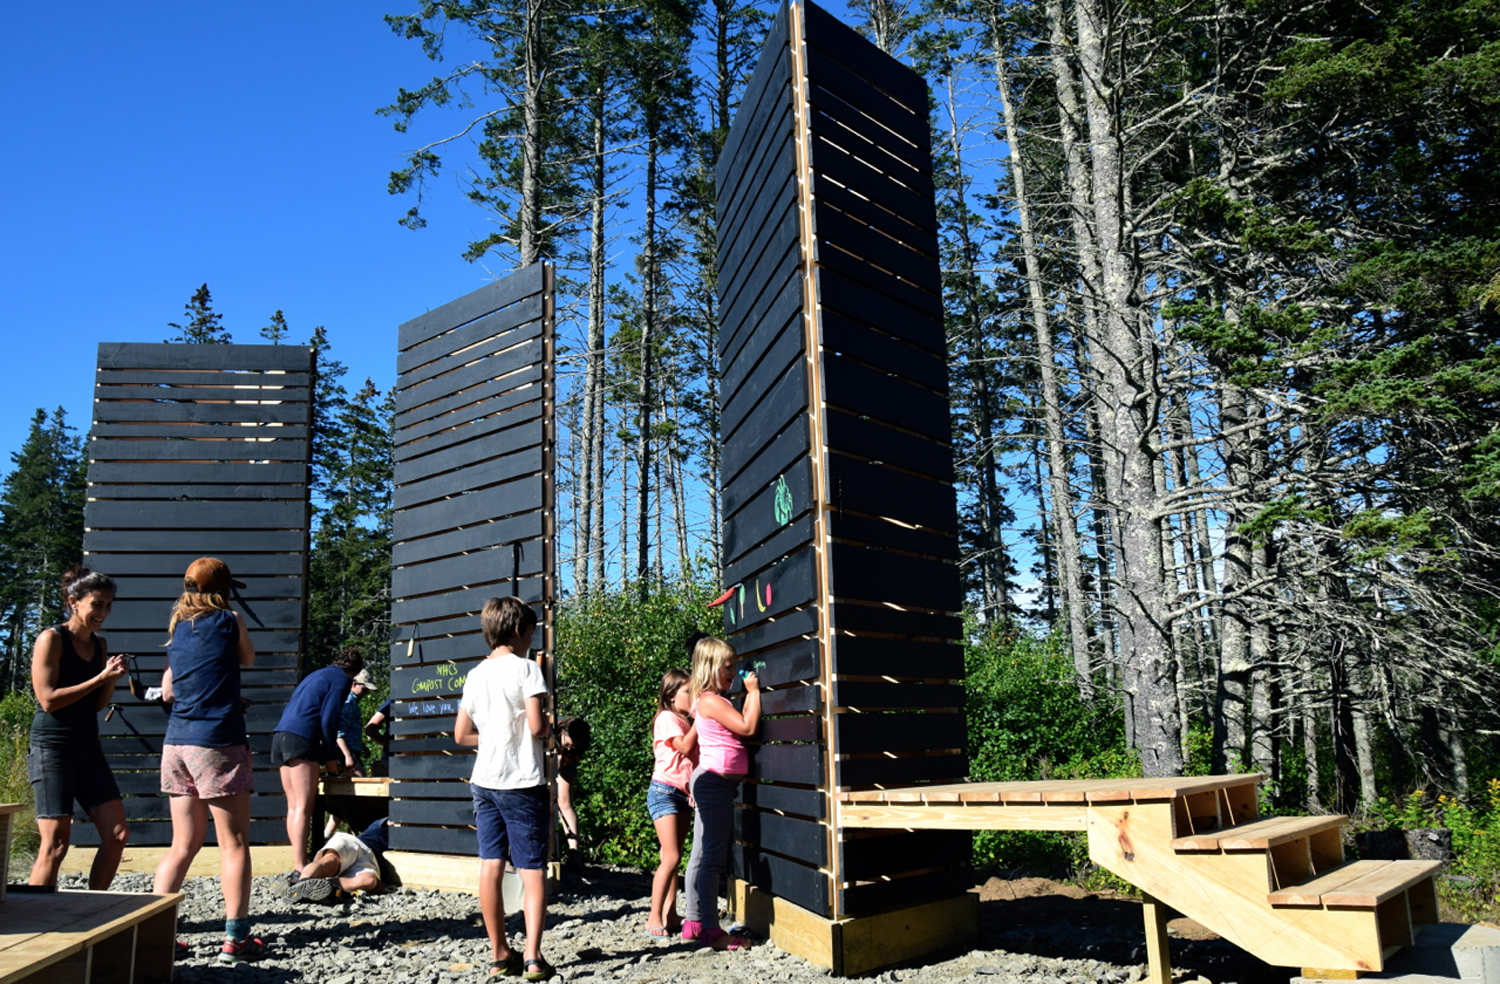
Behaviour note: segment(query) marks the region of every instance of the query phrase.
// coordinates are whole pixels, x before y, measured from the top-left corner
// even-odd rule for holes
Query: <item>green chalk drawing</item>
[[[790,522],[793,514],[793,503],[791,494],[784,475],[777,479],[774,496],[774,515],[778,525],[784,526]]]

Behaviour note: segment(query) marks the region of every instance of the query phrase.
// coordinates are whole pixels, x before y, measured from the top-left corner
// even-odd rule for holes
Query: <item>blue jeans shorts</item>
[[[647,799],[648,812],[653,822],[672,814],[688,815],[691,811],[687,794],[682,790],[669,784],[654,780],[649,783]]]
[[[75,800],[87,815],[104,803],[122,798],[111,769],[98,740],[80,740],[69,746],[31,745],[28,750],[27,765],[29,778],[34,790],[35,817],[47,819],[73,818]]]
[[[551,801],[548,788],[544,785],[520,789],[493,789],[471,784],[472,797],[479,844],[479,858],[485,860],[508,860],[516,870],[546,868]]]

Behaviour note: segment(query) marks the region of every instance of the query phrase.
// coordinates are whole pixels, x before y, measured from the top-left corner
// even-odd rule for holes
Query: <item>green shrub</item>
[[[29,865],[27,858],[34,857],[39,843],[39,833],[35,824],[33,794],[26,768],[30,726],[36,707],[29,693],[17,692],[8,693],[0,701],[0,803],[25,803],[26,809],[12,816],[13,830],[12,855],[13,866]]]
[[[1467,920],[1494,919],[1500,907],[1500,777],[1487,781],[1483,803],[1474,808],[1445,793],[1431,800],[1424,790],[1417,790],[1396,801],[1381,798],[1371,815],[1372,826],[1403,830],[1439,827],[1451,830],[1454,859],[1448,874],[1458,877],[1438,881],[1442,902]]]
[[[651,731],[663,672],[674,665],[686,669],[690,660],[684,644],[693,631],[722,632],[718,611],[705,607],[717,592],[710,584],[690,581],[666,585],[630,586],[565,602],[558,611],[556,655],[559,713],[584,717],[592,729],[592,748],[578,766],[579,795],[574,795],[582,836],[598,860],[654,868],[659,859],[657,838],[644,804],[653,766]]]

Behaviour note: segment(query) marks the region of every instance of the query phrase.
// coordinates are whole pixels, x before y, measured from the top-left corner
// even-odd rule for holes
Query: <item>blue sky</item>
[[[381,15],[401,5],[261,0],[252,4],[191,3],[32,5],[0,35],[0,84],[9,95],[0,117],[7,143],[0,170],[8,201],[0,231],[0,320],[8,382],[0,391],[0,470],[8,471],[35,407],[63,405],[80,431],[87,430],[98,341],[163,341],[195,287],[205,282],[236,341],[252,342],[275,309],[282,309],[298,342],[317,324],[327,326],[335,357],[349,365],[352,386],[369,376],[384,388],[393,381],[396,325],[488,281],[491,273],[458,257],[465,243],[486,233],[485,213],[461,200],[455,188],[440,184],[428,210],[429,227],[415,233],[396,224],[410,202],[386,194],[386,176],[420,134],[400,135],[374,110],[391,101],[399,85],[416,86],[435,72],[416,44],[393,35]]]

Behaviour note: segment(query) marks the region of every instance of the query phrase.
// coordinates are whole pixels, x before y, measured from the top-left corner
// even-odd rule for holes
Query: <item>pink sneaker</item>
[[[702,925],[700,921],[690,920],[686,920],[682,923],[681,930],[681,938],[685,941],[694,941],[698,939],[702,932]]]

